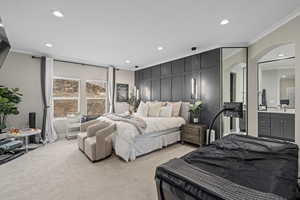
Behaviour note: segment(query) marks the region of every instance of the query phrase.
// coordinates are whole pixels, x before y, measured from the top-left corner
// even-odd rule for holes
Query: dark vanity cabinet
[[[258,115],[258,135],[262,137],[270,137],[274,138],[287,140],[291,141],[295,141],[295,115],[293,114],[281,113],[275,113],[259,112]]]

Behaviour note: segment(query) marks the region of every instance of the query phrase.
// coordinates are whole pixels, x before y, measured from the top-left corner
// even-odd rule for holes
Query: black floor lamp
[[[211,135],[211,131],[215,123],[215,122],[220,115],[224,112],[224,116],[229,117],[239,118],[243,118],[243,103],[239,102],[225,102],[223,108],[216,114],[211,122],[209,127],[208,140],[208,145],[210,145]]]

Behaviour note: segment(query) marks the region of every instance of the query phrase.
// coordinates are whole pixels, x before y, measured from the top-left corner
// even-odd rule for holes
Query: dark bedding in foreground
[[[200,148],[184,156],[179,160],[172,160],[158,167],[156,171],[156,179],[159,196],[161,200],[208,199],[295,199],[298,168],[298,148],[295,144],[268,139],[257,138],[248,136],[234,135],[229,135],[207,147]]]

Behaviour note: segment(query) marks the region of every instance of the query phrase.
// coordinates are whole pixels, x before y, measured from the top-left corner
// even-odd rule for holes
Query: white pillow
[[[148,104],[147,104],[142,101],[141,101],[137,110],[136,114],[141,117],[147,117],[148,115],[149,108]]]
[[[172,106],[172,117],[178,117],[180,113],[180,110],[182,102],[181,101],[179,102],[168,102],[168,104]]]
[[[162,106],[160,110],[159,116],[162,117],[172,117],[172,106],[170,105],[165,105],[167,106]]]
[[[149,108],[148,115],[150,117],[157,117],[159,116],[161,107],[161,103],[159,102],[149,102],[148,106],[149,104]]]

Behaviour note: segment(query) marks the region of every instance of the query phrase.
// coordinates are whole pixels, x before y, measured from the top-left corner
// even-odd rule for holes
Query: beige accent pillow
[[[168,105],[164,106],[163,105],[160,109],[159,117],[172,117],[172,107],[169,103]]]
[[[141,101],[137,110],[136,114],[141,117],[146,117],[148,116],[149,106],[149,105],[145,103],[142,101]]]
[[[181,101],[179,102],[168,102],[168,105],[169,103],[172,107],[172,117],[178,117],[180,113],[180,110],[182,102]]]
[[[148,115],[150,117],[159,117],[161,106],[161,102],[149,102],[148,106],[149,104],[149,108]]]

